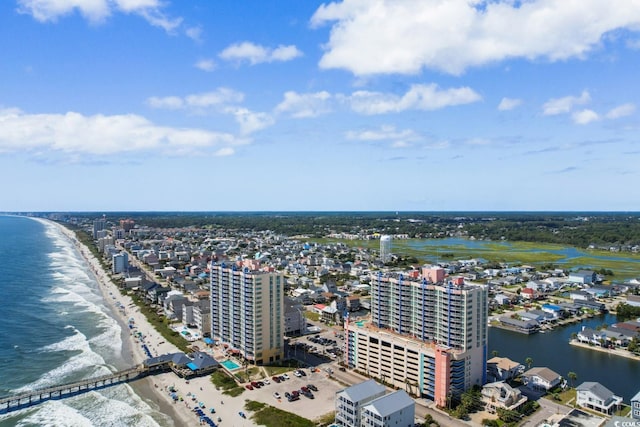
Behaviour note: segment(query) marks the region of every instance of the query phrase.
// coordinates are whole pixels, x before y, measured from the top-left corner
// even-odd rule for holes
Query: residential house
[[[362,408],[361,421],[360,425],[370,427],[413,427],[415,416],[415,401],[403,390],[401,389],[394,392],[375,399]]]
[[[516,319],[506,316],[501,316],[498,320],[502,325],[506,327],[520,332],[529,334],[537,332],[540,328],[540,324],[534,320],[522,320]]]
[[[526,287],[521,290],[520,294],[523,299],[528,300],[534,300],[538,298],[539,298],[539,292],[531,288],[526,288]]]
[[[577,291],[570,291],[569,294],[569,298],[575,302],[578,301],[588,301],[593,299],[592,295],[584,291],[580,291],[576,290]]]
[[[640,295],[627,295],[626,298],[626,304],[636,307],[640,307]]]
[[[495,413],[498,408],[511,411],[515,411],[523,404],[527,401],[527,397],[522,395],[520,390],[512,387],[503,381],[499,381],[486,384],[482,387],[481,393],[483,402],[486,410],[490,413]]]
[[[535,367],[528,370],[522,374],[523,383],[530,389],[541,391],[547,391],[561,384],[562,378],[560,375],[548,368],[544,367]]]
[[[576,402],[579,406],[600,412],[604,414],[610,415],[614,413],[622,402],[622,397],[617,396],[612,392],[598,382],[584,382],[576,388],[577,393]]]
[[[583,326],[581,331],[577,332],[577,339],[579,342],[586,343],[599,346],[603,345],[606,341],[606,334],[601,330],[596,330]]]
[[[580,270],[576,272],[570,272],[568,279],[570,282],[582,285],[595,283],[597,279],[597,275],[594,271],[586,270]]]
[[[493,357],[487,361],[487,378],[490,382],[511,380],[515,378],[523,372],[524,372],[524,366],[518,362],[513,361],[505,357]]]
[[[632,419],[640,420],[640,393],[639,391],[636,395],[631,398],[631,411],[630,415]]]
[[[367,404],[375,399],[384,396],[386,388],[372,379],[351,386],[336,393],[335,406],[335,422],[337,425],[351,427],[361,427],[361,409]]]
[[[500,305],[510,305],[512,302],[511,298],[508,295],[504,294],[498,294],[493,298],[496,303]]]

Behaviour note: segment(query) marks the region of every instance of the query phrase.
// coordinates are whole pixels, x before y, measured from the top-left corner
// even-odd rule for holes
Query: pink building
[[[436,283],[443,282],[445,277],[445,271],[443,268],[436,266],[432,266],[428,267],[422,267],[422,277],[426,279],[431,283]]]

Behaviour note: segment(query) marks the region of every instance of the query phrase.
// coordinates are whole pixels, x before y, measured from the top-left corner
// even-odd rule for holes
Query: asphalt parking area
[[[246,399],[259,401],[289,412],[294,413],[305,418],[313,420],[335,410],[335,395],[337,391],[341,390],[345,387],[328,378],[325,371],[310,373],[310,369],[304,369],[306,376],[299,378],[294,375],[293,371],[287,372],[289,379],[279,383],[275,383],[270,377],[270,384],[264,386],[257,389],[247,390],[241,395]],[[295,390],[299,391],[301,387],[311,383],[317,387],[319,391],[312,391],[313,400],[301,394],[298,400],[289,402],[285,396],[285,393],[290,393]],[[277,399],[274,395],[275,391],[279,393],[281,398]]]

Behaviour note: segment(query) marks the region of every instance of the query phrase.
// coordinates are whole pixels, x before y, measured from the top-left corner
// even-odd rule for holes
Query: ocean
[[[56,226],[44,221],[22,217],[0,216],[0,318],[2,322],[0,338],[0,397],[16,393],[102,375],[132,366],[128,350],[122,338],[123,329],[104,300],[92,271],[71,242]],[[172,419],[161,412],[155,401],[144,399],[130,384],[123,384],[69,398],[46,402],[36,406],[0,416],[0,427],[19,426],[74,426],[142,426],[174,426]]]

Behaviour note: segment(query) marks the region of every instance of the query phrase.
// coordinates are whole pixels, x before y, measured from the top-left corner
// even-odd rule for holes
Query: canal
[[[640,361],[630,359],[593,350],[576,347],[569,344],[569,340],[574,332],[579,332],[584,325],[593,328],[603,324],[611,325],[616,322],[616,317],[610,314],[606,314],[588,319],[576,324],[560,327],[553,330],[531,335],[526,335],[493,327],[489,327],[489,334],[488,357],[492,357],[492,351],[497,351],[499,357],[505,357],[523,364],[527,356],[533,359],[532,367],[547,367],[566,378],[569,372],[575,372],[577,376],[574,387],[585,381],[595,381],[601,383],[615,394],[622,397],[625,403],[629,404],[631,398],[640,391]]]

